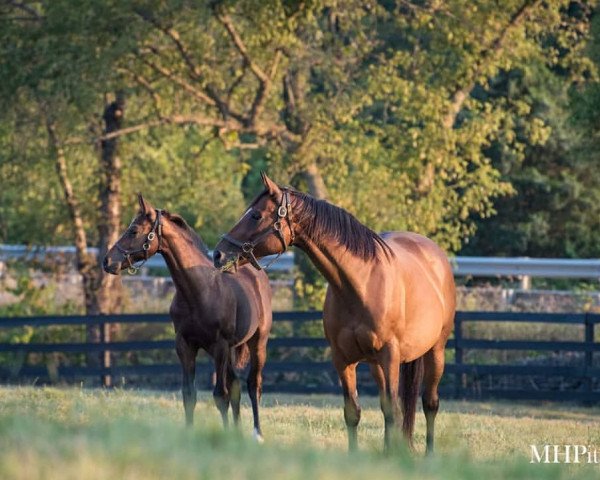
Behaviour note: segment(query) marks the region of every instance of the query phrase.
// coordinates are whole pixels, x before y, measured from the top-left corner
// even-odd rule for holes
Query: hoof
[[[257,443],[262,444],[264,443],[264,439],[261,433],[255,428],[253,431],[253,437]]]

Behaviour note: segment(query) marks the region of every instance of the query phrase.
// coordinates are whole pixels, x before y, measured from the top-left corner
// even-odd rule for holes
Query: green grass
[[[0,389],[0,479],[152,479],[156,478],[251,479],[305,479],[470,478],[476,479],[533,478],[547,479],[570,478],[599,478],[600,465],[529,465],[530,444],[561,443],[595,445],[600,449],[599,408],[585,408],[552,404],[443,402],[438,424],[437,456],[423,459],[424,425],[421,412],[418,416],[415,454],[382,455],[382,419],[375,399],[363,399],[363,416],[359,430],[360,453],[349,455],[346,451],[346,439],[340,398],[327,396],[300,396],[268,395],[263,399],[262,418],[266,444],[258,445],[251,438],[251,413],[246,401],[242,413],[242,433],[223,432],[218,415],[209,394],[200,391],[195,428],[185,430],[179,394],[117,390],[113,391],[22,387]]]

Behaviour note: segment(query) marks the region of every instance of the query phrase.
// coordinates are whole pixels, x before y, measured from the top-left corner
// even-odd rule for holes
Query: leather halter
[[[240,250],[240,255],[245,258],[258,270],[262,269],[253,251],[261,240],[273,233],[273,230],[280,240],[283,248],[272,261],[267,264],[264,268],[270,267],[274,262],[278,260],[281,255],[287,251],[288,246],[282,231],[282,222],[285,218],[287,222],[291,237],[290,245],[294,245],[295,235],[292,225],[292,207],[289,196],[289,191],[286,189],[282,189],[282,197],[277,212],[277,217],[272,226],[272,230],[268,229],[252,241],[241,241],[234,238],[227,234],[221,236],[221,238]]]
[[[158,239],[158,246],[157,253],[161,252],[162,242],[162,218],[163,210],[156,209],[156,218],[150,231],[147,235],[141,249],[135,250],[127,250],[121,247],[118,242],[115,245],[118,251],[124,255],[129,265],[127,270],[130,275],[135,275],[144,264],[148,261],[149,257],[148,253],[149,251],[151,242],[156,238]],[[131,260],[130,256],[139,253],[144,253],[144,259],[140,264],[136,265]]]

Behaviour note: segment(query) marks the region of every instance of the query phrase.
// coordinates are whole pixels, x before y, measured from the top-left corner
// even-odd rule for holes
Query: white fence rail
[[[600,259],[531,258],[527,257],[506,258],[494,257],[453,257],[452,264],[455,275],[461,277],[471,276],[476,277],[533,277],[556,278],[585,278],[600,279]],[[8,245],[0,244],[0,262],[12,259],[42,260],[46,255],[64,257],[65,261],[69,261],[75,254],[75,247],[29,247],[22,245]],[[271,266],[269,270],[279,272],[290,272],[294,265],[293,253],[289,252],[280,257],[278,261]],[[145,265],[151,268],[167,268],[161,255],[155,255]],[[267,263],[270,258],[263,260]],[[96,249],[90,249],[93,253]]]
[[[520,257],[512,258],[488,257],[454,257],[451,261],[456,276],[491,277],[524,277],[600,279],[600,259],[569,259]],[[75,253],[75,248],[70,246],[50,247],[29,247],[21,245],[10,245],[0,244],[0,262],[12,259],[42,260],[46,256],[63,256],[67,262]],[[290,272],[293,267],[293,254],[289,252],[280,257],[269,269],[270,271],[283,272]],[[167,268],[161,255],[156,255],[147,262],[146,266],[152,268]],[[269,261],[270,257],[264,259],[265,263]]]

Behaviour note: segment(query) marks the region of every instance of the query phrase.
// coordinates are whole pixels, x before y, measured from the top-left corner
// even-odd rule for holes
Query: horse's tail
[[[247,342],[239,345],[235,348],[235,352],[233,364],[235,369],[241,369],[245,368],[249,361],[250,357],[250,351]]]
[[[412,437],[414,428],[416,413],[416,407],[422,381],[424,369],[423,366],[423,357],[420,357],[410,362],[401,364],[400,389],[400,395],[403,418],[403,423],[402,427],[403,433],[410,446],[412,446]]]

